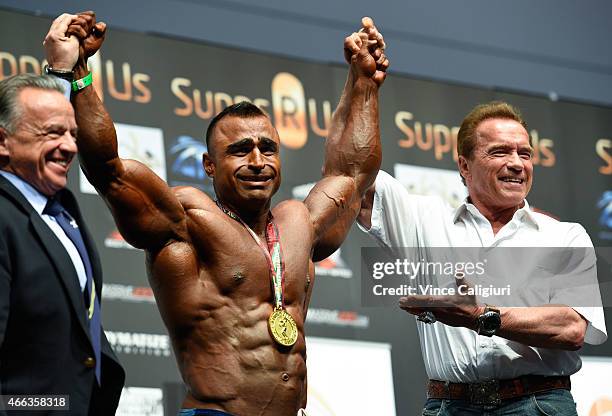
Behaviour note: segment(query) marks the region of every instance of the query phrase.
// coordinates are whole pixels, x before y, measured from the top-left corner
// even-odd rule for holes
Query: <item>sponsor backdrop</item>
[[[345,81],[346,68],[121,31],[111,28],[102,51],[92,62],[96,90],[103,98],[118,128],[121,156],[142,160],[171,185],[190,185],[211,193],[211,183],[201,167],[201,154],[207,150],[202,138],[210,119],[227,105],[247,98],[268,111],[282,138],[283,184],[276,199],[303,198],[320,175],[324,143],[331,116]],[[390,75],[381,93],[381,126],[384,156],[383,168],[397,177],[413,192],[438,194],[456,204],[466,192],[457,180],[455,145],[460,120],[475,104],[499,98],[521,107],[530,126],[535,152],[535,180],[529,203],[559,219],[583,223],[596,246],[612,245],[612,109],[590,105],[551,101],[540,98]],[[326,383],[311,388],[318,414],[348,415],[346,407],[329,408],[330,388],[356,389],[365,409],[376,404],[388,414],[418,414],[424,400],[425,376],[413,317],[394,307],[364,307],[361,302],[360,247],[375,245],[354,227],[341,250],[317,266],[317,280],[306,325],[308,336],[341,339],[345,343],[323,344],[307,361],[313,376],[327,369]],[[121,414],[162,415],[163,393],[180,382],[170,343],[147,282],[143,253],[130,247],[120,236],[106,207],[77,168],[71,170],[70,186],[76,193],[101,253],[105,276],[103,316],[109,339],[127,370],[127,387],[122,401]],[[40,73],[45,60],[41,44],[51,19],[0,11],[0,78],[23,72]],[[346,352],[354,358],[344,366],[317,366],[317,353],[342,357]],[[610,343],[596,348],[587,347],[584,351],[590,355],[612,356]],[[331,39],[340,54],[343,39]],[[380,371],[373,373],[372,362],[380,362]],[[601,294],[609,299],[612,293],[604,287]]]

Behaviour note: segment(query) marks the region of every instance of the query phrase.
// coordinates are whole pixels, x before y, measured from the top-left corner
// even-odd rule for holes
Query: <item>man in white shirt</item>
[[[576,351],[585,343],[602,344],[607,338],[600,296],[593,262],[585,267],[592,273],[580,274],[590,280],[581,286],[551,290],[548,302],[538,303],[533,293],[524,303],[500,307],[479,304],[475,298],[457,295],[441,297],[417,295],[400,298],[400,308],[420,317],[417,324],[426,370],[429,376],[428,399],[422,415],[473,415],[494,411],[496,415],[576,415],[575,404],[570,392],[569,376],[580,369],[581,361]],[[495,102],[475,107],[465,118],[457,136],[458,166],[469,196],[458,209],[452,209],[439,198],[410,195],[397,180],[381,170],[374,186],[364,197],[359,218],[360,224],[379,244],[395,254],[401,253],[400,247],[591,247],[592,243],[584,228],[578,224],[560,222],[532,210],[525,199],[531,187],[533,171],[532,152],[527,126],[516,109],[506,103]],[[571,294],[586,290],[591,303],[570,306]],[[527,283],[529,276],[522,275],[515,278]]]

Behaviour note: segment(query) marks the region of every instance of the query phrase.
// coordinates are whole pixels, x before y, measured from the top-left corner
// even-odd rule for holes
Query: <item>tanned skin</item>
[[[300,334],[293,347],[280,347],[269,334],[267,321],[273,310],[273,299],[268,264],[260,248],[242,225],[221,211],[209,196],[192,187],[171,188],[142,163],[118,158],[116,133],[111,119],[91,86],[73,95],[73,103],[79,128],[78,144],[81,165],[88,178],[108,205],[123,236],[131,244],[145,251],[149,279],[162,317],[170,335],[180,371],[188,391],[182,407],[216,409],[237,415],[295,415],[298,409],[306,406],[306,355],[304,327],[314,271],[313,261],[321,260],[337,249],[357,215],[359,203],[365,191],[374,181],[381,162],[378,105],[378,90],[385,78],[388,61],[384,53],[384,41],[370,18],[364,18],[362,30],[345,38],[344,48],[349,68],[346,85],[330,126],[322,178],[303,202],[290,200],[271,208],[271,199],[280,185],[280,140],[268,117],[225,117],[214,128],[209,151],[203,158],[206,173],[212,178],[218,199],[238,215],[265,242],[265,228],[270,210],[279,229],[286,270],[284,297],[286,309],[296,321]],[[92,11],[76,15],[61,15],[53,25],[46,39],[47,55],[56,59],[50,66],[60,70],[66,54],[58,53],[53,45],[65,45],[75,38],[79,39],[79,57],[74,68],[76,80],[87,76],[86,60],[102,46],[106,25],[96,22]],[[322,232],[334,227],[336,238],[321,243]]]

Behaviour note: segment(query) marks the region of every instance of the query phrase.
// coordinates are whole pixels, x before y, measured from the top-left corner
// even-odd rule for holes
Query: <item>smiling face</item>
[[[246,206],[262,206],[269,205],[271,199],[278,189],[281,181],[280,142],[278,135],[269,118],[264,116],[246,117],[227,116],[219,121],[215,127],[209,150],[210,154],[205,156],[204,161],[205,171],[212,178],[217,197],[232,208],[239,211]]]
[[[459,156],[459,167],[462,175],[465,179],[471,201],[481,210],[494,213],[514,208],[515,210],[522,206],[527,195],[531,189],[533,169],[532,158],[533,149],[529,142],[529,135],[521,124],[511,119],[491,118],[480,122],[475,131],[476,143],[471,156],[467,158],[463,156]]]
[[[25,180],[46,196],[52,196],[66,186],[68,170],[77,151],[76,138],[77,127],[72,106],[61,92],[28,87],[21,90],[17,98],[20,116],[13,132],[2,130],[0,144],[0,157],[8,163],[3,165],[2,169],[13,173]]]

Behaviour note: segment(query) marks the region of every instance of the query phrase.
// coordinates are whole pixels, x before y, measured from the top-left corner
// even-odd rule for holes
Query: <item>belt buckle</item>
[[[473,383],[469,385],[470,402],[473,404],[497,406],[501,404],[501,400],[499,392],[499,381],[494,379],[495,380],[490,380],[479,383]]]

